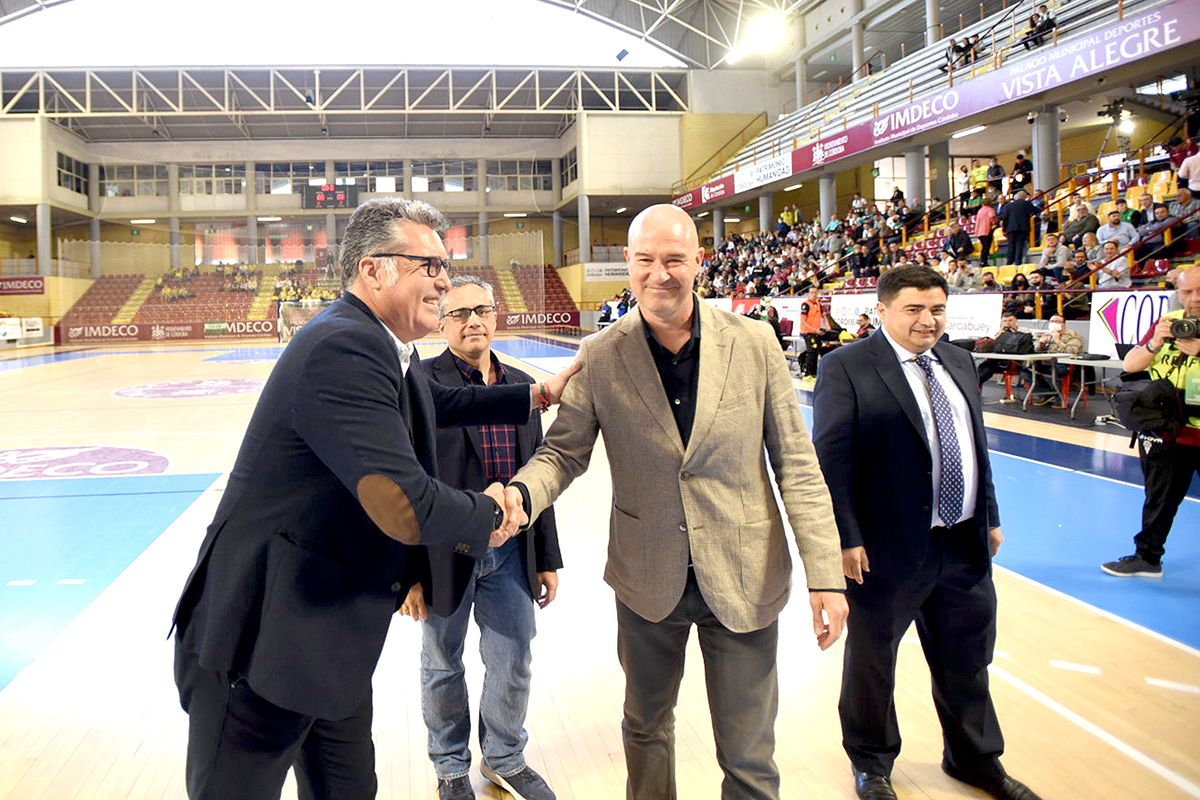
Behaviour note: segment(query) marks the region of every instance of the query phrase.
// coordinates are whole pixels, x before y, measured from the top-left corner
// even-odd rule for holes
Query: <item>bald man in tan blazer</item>
[[[666,204],[644,210],[631,224],[626,256],[637,307],[611,327],[582,341],[582,370],[568,386],[556,420],[537,454],[514,478],[507,495],[511,507],[525,503],[534,519],[586,468],[598,434],[603,431],[613,487],[606,580],[617,592],[618,654],[627,677],[623,729],[630,800],[675,799],[673,712],[684,667],[685,648],[692,624],[698,628],[725,799],[778,799],[779,774],[773,760],[774,726],[778,703],[776,664],[779,614],[789,598],[791,566],[783,520],[771,485],[774,474],[805,569],[818,645],[825,650],[840,636],[847,612],[839,541],[831,503],[783,356],[769,326],[701,304],[692,291],[703,257],[693,220],[678,208]]]

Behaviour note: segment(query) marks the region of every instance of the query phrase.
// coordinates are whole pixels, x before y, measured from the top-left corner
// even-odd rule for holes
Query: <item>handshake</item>
[[[498,529],[492,532],[489,543],[490,547],[498,547],[502,545],[528,525],[529,519],[524,507],[523,495],[519,489],[512,485],[505,487],[497,482],[491,484],[484,490],[484,494],[493,499],[500,507],[504,513],[503,519]]]

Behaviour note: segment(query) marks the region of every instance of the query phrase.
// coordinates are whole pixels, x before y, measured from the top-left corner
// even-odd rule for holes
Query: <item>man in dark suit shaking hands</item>
[[[525,519],[504,518],[500,483],[478,492],[455,489],[439,481],[433,426],[528,421],[531,410],[559,397],[570,369],[547,384],[449,389],[427,381],[412,344],[437,327],[438,303],[449,287],[447,254],[440,237],[447,220],[430,205],[401,199],[365,202],[352,216],[341,247],[343,296],[294,336],[274,368],[251,419],[225,491],[176,609],[176,682],[189,725],[186,779],[191,800],[262,800],[279,796],[288,769],[295,766],[302,799],[343,800],[374,798],[376,787],[371,729],[371,679],[393,614],[413,580],[413,545],[443,546],[476,558],[505,541]]]
[[[839,707],[845,748],[852,762],[858,797],[868,800],[895,798],[889,775],[902,746],[893,698],[897,652],[901,638],[914,620],[931,671],[934,700],[944,734],[943,771],[1004,800],[1036,800],[1036,794],[1006,774],[999,761],[1004,742],[989,691],[988,674],[996,636],[996,600],[990,565],[1003,540],[992,481],[976,374],[969,353],[940,340],[946,328],[947,282],[938,272],[916,266],[898,268],[881,277],[878,287],[879,330],[869,338],[841,348],[822,360],[814,398],[814,443],[834,504],[851,607]]]
[[[524,726],[531,684],[531,643],[535,633],[534,603],[545,609],[555,598],[561,562],[554,511],[548,508],[531,527],[476,560],[444,548],[427,548],[429,570],[410,590],[400,613],[423,620],[421,665],[422,709],[428,733],[428,752],[436,772],[439,800],[472,800],[476,797],[469,780],[471,716],[462,656],[472,609],[480,632],[480,648],[485,672],[479,706],[483,775],[521,800],[554,800],[555,795],[542,777],[526,764],[524,753],[528,737]],[[421,363],[429,378],[447,386],[532,384],[533,377],[511,365],[502,364],[491,349],[497,322],[496,299],[491,285],[474,276],[455,276],[440,305],[440,328],[449,346],[439,357]],[[439,430],[436,439],[441,478],[455,487],[479,490],[496,481],[506,484],[539,447],[544,437],[539,416],[519,425],[491,425]]]

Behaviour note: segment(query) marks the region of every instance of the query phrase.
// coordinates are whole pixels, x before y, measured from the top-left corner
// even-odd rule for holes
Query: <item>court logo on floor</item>
[[[121,397],[145,399],[213,397],[233,395],[260,391],[264,384],[264,380],[248,379],[196,379],[143,385],[117,390],[114,394]]]
[[[169,462],[166,457],[154,451],[106,446],[67,446],[53,447],[6,449],[0,450],[0,480],[88,477],[108,477],[157,474],[165,472]]]

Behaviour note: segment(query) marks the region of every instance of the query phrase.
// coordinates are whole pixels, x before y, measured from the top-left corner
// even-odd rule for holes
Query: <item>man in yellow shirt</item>
[[[1165,542],[1179,507],[1186,495],[1193,475],[1200,473],[1200,336],[1181,338],[1172,335],[1172,324],[1184,318],[1200,319],[1200,268],[1191,268],[1180,273],[1176,282],[1178,298],[1183,308],[1168,313],[1159,320],[1139,345],[1125,356],[1124,367],[1127,372],[1148,371],[1154,379],[1169,379],[1184,395],[1190,415],[1185,426],[1171,437],[1139,435],[1139,453],[1145,477],[1145,494],[1142,529],[1134,538],[1136,553],[1102,565],[1103,572],[1119,577],[1161,577]]]

